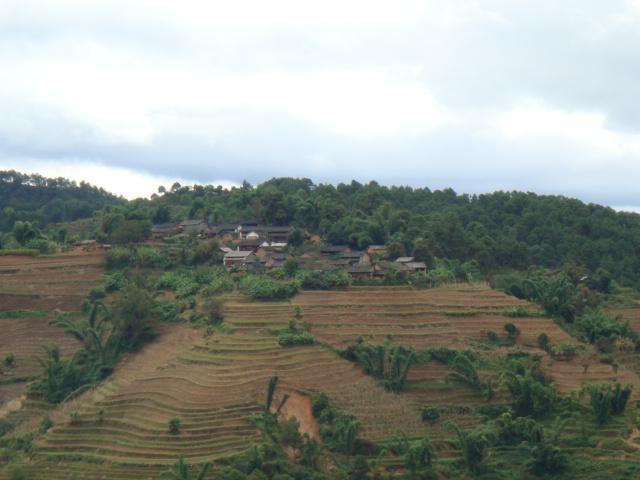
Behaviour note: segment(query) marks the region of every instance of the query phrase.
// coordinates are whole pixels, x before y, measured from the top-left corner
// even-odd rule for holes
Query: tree
[[[476,368],[471,358],[466,354],[461,352],[456,355],[451,363],[450,367],[453,371],[448,373],[445,378],[448,382],[450,381],[464,384],[474,389],[481,389],[482,384]]]
[[[480,428],[466,432],[461,429],[453,422],[448,422],[444,425],[448,430],[452,430],[457,434],[458,440],[458,447],[461,451],[465,465],[473,475],[481,471],[486,455],[487,447],[490,445],[492,437],[491,433]]]
[[[631,395],[632,387],[630,384],[623,387],[617,382],[613,388],[611,384],[590,384],[585,387],[590,396],[590,404],[592,408],[597,425],[604,425],[609,422],[612,416],[622,414]]]
[[[156,303],[147,290],[133,285],[129,285],[122,289],[113,307],[113,332],[112,336],[113,340],[117,345],[117,350],[133,350],[137,348],[147,341],[155,336],[154,329],[154,318],[153,313]]]
[[[423,471],[431,468],[435,456],[435,452],[430,440],[427,437],[410,445],[404,459],[405,468],[409,471],[411,478],[414,478]]]
[[[178,461],[168,470],[161,474],[161,479],[174,480],[204,480],[206,477],[212,465],[211,463],[205,463],[197,475],[192,477],[189,466],[186,463],[183,455],[180,455]]]
[[[38,238],[40,235],[38,228],[31,223],[27,221],[16,221],[13,228],[13,235],[16,240],[20,245],[24,245],[31,240]]]
[[[159,224],[166,223],[170,221],[170,212],[169,207],[166,203],[162,203],[157,207],[153,216],[153,224]]]

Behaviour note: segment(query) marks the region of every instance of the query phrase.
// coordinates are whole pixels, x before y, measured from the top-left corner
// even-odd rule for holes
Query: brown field
[[[253,302],[232,294],[225,305],[225,328],[204,339],[203,331],[186,326],[165,326],[158,338],[139,353],[125,358],[106,383],[51,413],[55,426],[38,440],[34,460],[26,469],[37,478],[120,479],[153,479],[182,453],[191,464],[220,459],[239,453],[260,437],[248,420],[251,413],[259,411],[269,377],[280,376],[278,395],[293,393],[295,400],[284,415],[304,414],[305,430],[318,428],[308,416],[308,397],[324,391],[335,406],[355,416],[362,424],[361,437],[382,442],[398,431],[414,439],[427,433],[436,439],[444,435],[441,424],[451,418],[461,425],[472,425],[480,420],[474,409],[487,402],[478,394],[462,386],[445,383],[446,367],[434,362],[412,368],[406,392],[398,395],[387,392],[372,378],[365,375],[358,366],[340,358],[332,350],[353,343],[359,335],[372,342],[382,342],[390,335],[391,342],[421,348],[438,346],[465,347],[478,342],[491,329],[502,335],[504,323],[512,322],[520,328],[519,346],[540,351],[535,343],[539,333],[546,332],[555,344],[576,342],[549,318],[506,318],[502,313],[505,308],[530,305],[481,285],[455,285],[429,290],[387,287],[349,289],[344,291],[303,292],[289,302]],[[562,392],[580,388],[582,380],[607,382],[615,379],[639,385],[634,394],[640,393],[639,377],[622,367],[614,377],[612,368],[593,358],[585,375],[579,358],[567,363],[544,358],[544,364]],[[300,324],[306,325],[322,344],[302,347],[280,347],[274,332],[287,326],[296,305],[304,309]],[[433,427],[420,421],[419,409],[424,405],[437,405],[443,409],[442,421]],[[179,436],[168,433],[168,420],[174,416],[181,417],[182,427]],[[80,424],[71,425],[68,415],[74,410],[80,411]],[[104,410],[104,421],[98,421],[97,411]],[[481,374],[495,376],[496,372],[485,371]]]
[[[75,252],[50,256],[32,257],[0,256],[0,311],[24,309],[25,310],[49,310],[58,309],[68,311],[78,309],[82,300],[92,288],[96,286],[103,278],[104,254],[99,252]]]
[[[90,253],[73,253],[52,256],[32,257],[0,256],[0,313],[16,310],[21,310],[26,312],[16,318],[0,318],[0,360],[10,352],[14,354],[17,362],[15,367],[0,369],[0,418],[9,415],[16,424],[29,418],[29,412],[41,413],[41,409],[32,409],[21,412],[12,412],[9,403],[22,400],[28,388],[28,382],[9,383],[14,377],[29,377],[39,373],[40,367],[37,358],[43,353],[42,346],[48,343],[57,343],[64,355],[70,354],[78,347],[78,343],[61,329],[49,324],[54,315],[53,310],[76,311],[80,309],[81,303],[91,288],[95,287],[103,278],[104,254]]]

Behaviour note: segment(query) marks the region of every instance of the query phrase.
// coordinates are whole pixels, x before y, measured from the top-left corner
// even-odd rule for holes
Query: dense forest
[[[636,286],[640,283],[640,215],[617,212],[609,208],[559,196],[546,196],[520,192],[498,192],[480,195],[458,194],[451,189],[432,191],[428,188],[386,187],[374,182],[363,184],[354,181],[336,186],[325,184],[316,185],[309,179],[278,178],[267,181],[256,187],[247,184],[228,190],[211,186],[183,187],[175,183],[168,192],[163,187],[151,201],[131,204],[125,208],[132,210],[149,209],[149,218],[164,219],[180,220],[187,218],[205,218],[214,223],[233,222],[248,218],[271,224],[290,224],[322,235],[328,242],[362,248],[372,244],[388,244],[393,252],[410,254],[429,263],[436,258],[456,259],[461,261],[476,260],[485,273],[506,268],[525,269],[532,265],[556,268],[572,265],[580,266],[594,272],[599,269],[624,283]]]
[[[29,221],[41,227],[51,223],[70,221],[91,216],[93,212],[107,205],[114,204],[122,204],[124,200],[113,195],[100,188],[95,187],[83,182],[79,184],[63,178],[46,178],[36,174],[32,175],[24,174],[14,171],[0,171],[0,231],[6,231],[12,229],[16,221]]]
[[[521,192],[497,192],[479,195],[458,194],[450,189],[432,191],[428,188],[386,187],[374,182],[367,183],[315,184],[309,179],[278,178],[253,186],[245,182],[241,186],[229,189],[208,185],[160,187],[150,200],[140,199],[126,202],[87,184],[4,172],[0,178],[0,230],[11,231],[16,220],[29,220],[40,225],[96,215],[100,216],[99,231],[92,233],[116,243],[122,243],[148,233],[150,224],[201,217],[212,223],[232,223],[250,219],[273,225],[292,225],[322,236],[327,242],[361,248],[374,244],[387,244],[390,252],[397,255],[409,254],[429,264],[436,258],[466,261],[475,260],[483,272],[491,273],[507,269],[523,270],[535,265],[553,269],[576,266],[634,287],[640,286],[640,215],[615,211],[610,208],[559,196],[546,196]]]

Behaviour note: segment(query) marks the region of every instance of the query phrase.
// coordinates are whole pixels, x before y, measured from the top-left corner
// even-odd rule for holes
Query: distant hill
[[[63,178],[46,178],[42,176],[24,174],[14,171],[0,171],[0,231],[9,231],[17,220],[34,222],[42,227],[51,223],[71,221],[89,217],[96,211],[107,205],[125,204],[125,200],[106,191],[84,182],[77,183]]]

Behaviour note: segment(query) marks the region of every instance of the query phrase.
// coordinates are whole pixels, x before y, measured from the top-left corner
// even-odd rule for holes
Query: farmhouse
[[[254,252],[258,250],[262,246],[263,242],[258,239],[246,239],[238,242],[238,250],[243,251],[247,251]]]
[[[244,225],[244,224],[237,227],[236,231],[239,239],[261,239],[270,242],[283,243],[287,243],[291,234],[293,231],[293,227],[289,226],[272,226],[250,225]]]
[[[192,234],[203,234],[207,231],[209,227],[203,219],[199,220],[195,219],[185,220],[178,224],[178,230],[183,233]]]
[[[151,231],[151,239],[160,239],[168,237],[178,233],[179,229],[177,225],[173,223],[165,223],[161,224],[157,224],[152,226]]]
[[[387,254],[387,250],[385,245],[372,245],[368,247],[367,252],[369,255],[373,255],[384,256]]]
[[[347,263],[349,265],[371,265],[371,258],[369,254],[365,252],[357,251],[346,251],[339,254],[339,257],[338,261],[342,261]]]
[[[346,245],[326,245],[321,248],[321,255],[326,256],[333,256],[338,255],[342,253],[346,253],[351,251],[350,247]]]
[[[232,251],[226,253],[223,258],[223,262],[224,266],[228,268],[241,266],[254,262],[256,258],[252,251]]]
[[[351,266],[346,269],[347,273],[353,278],[369,278],[373,277],[374,271],[374,267],[371,265],[360,265],[356,264]]]

